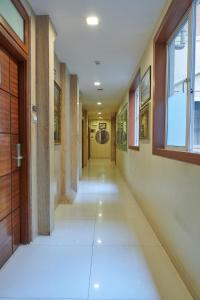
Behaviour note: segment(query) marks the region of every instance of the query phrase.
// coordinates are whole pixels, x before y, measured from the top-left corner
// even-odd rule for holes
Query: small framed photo
[[[107,124],[105,123],[99,123],[99,129],[102,130],[107,128]]]
[[[151,98],[151,66],[149,66],[149,67],[145,73],[141,81],[141,85],[140,89],[141,93],[140,108],[142,108]]]
[[[149,139],[149,116],[150,106],[149,104],[144,107],[144,108],[140,110],[140,139]]]

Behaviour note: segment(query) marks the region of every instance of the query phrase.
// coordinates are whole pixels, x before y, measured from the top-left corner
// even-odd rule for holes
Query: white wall
[[[200,167],[195,165],[152,155],[152,110],[151,108],[150,127],[150,141],[141,141],[140,146],[140,151],[129,150],[125,152],[117,150],[117,164],[124,176],[137,200],[153,227],[171,258],[174,262],[180,274],[192,292],[196,299],[200,299],[200,254],[199,256],[200,243]],[[142,77],[149,65],[153,65],[153,40],[152,38],[138,66],[141,66],[141,75]],[[124,97],[122,107],[128,100],[128,90]],[[152,90],[151,107],[153,104],[153,88]],[[155,85],[153,81],[152,87]]]
[[[91,158],[95,159],[96,158],[111,158],[111,122],[109,121],[104,120],[98,121],[100,120],[91,120],[89,123],[90,128],[91,130],[95,130],[95,132],[91,132],[90,135],[90,148]],[[96,142],[95,137],[96,134],[99,129],[99,123],[106,123],[106,130],[108,131],[109,135],[109,141],[105,144],[100,144]]]

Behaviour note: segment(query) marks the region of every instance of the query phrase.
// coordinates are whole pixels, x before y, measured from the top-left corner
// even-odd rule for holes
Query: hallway
[[[108,160],[91,160],[84,172],[74,204],[70,205],[62,204],[58,206],[55,216],[55,229],[51,237],[38,236],[31,245],[20,246],[15,253],[3,267],[0,271],[0,298],[27,299],[77,299],[84,300],[88,299],[123,300],[187,300],[192,299],[176,271],[153,232],[122,178],[117,168]]]

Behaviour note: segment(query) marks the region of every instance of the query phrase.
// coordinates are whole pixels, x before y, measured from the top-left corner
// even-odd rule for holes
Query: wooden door
[[[0,268],[16,249],[20,242],[20,169],[17,165],[17,144],[19,144],[19,110],[20,102],[18,88],[18,63],[6,52],[0,47]]]

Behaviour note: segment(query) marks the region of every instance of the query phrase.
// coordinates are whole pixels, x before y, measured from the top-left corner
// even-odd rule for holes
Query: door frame
[[[24,20],[25,41],[22,42],[3,17],[0,16],[0,47],[4,49],[7,53],[16,59],[18,63],[18,81],[20,82],[19,91],[20,106],[19,115],[19,123],[20,131],[19,135],[20,141],[22,148],[22,153],[23,159],[21,168],[20,193],[20,240],[21,244],[28,244],[31,240],[31,230],[32,224],[31,220],[30,189],[30,163],[31,155],[30,151],[31,149],[30,144],[31,140],[30,121],[31,110],[30,106],[29,81],[29,67],[30,69],[29,58],[30,24],[29,17],[25,9],[20,0],[11,0]]]

